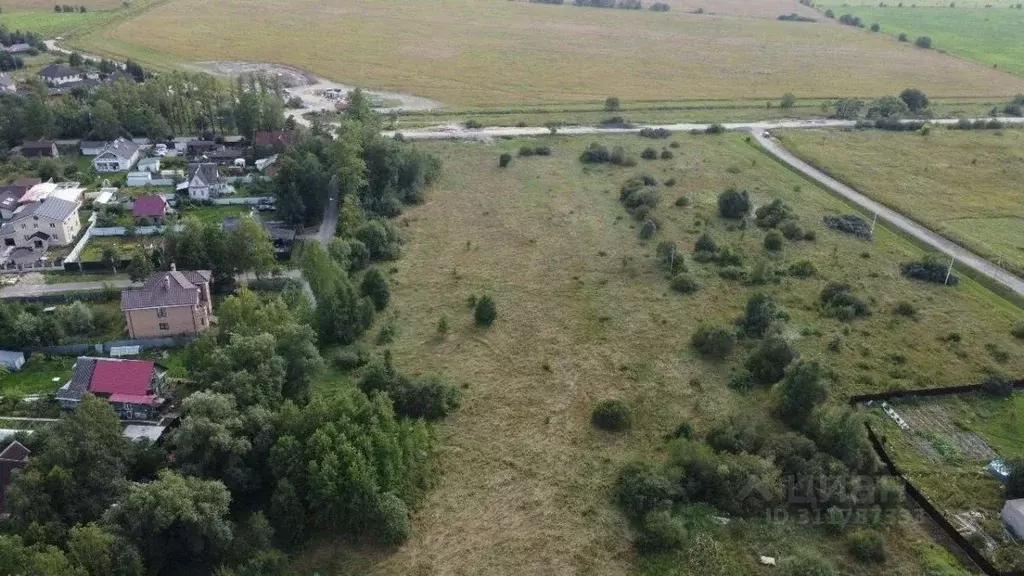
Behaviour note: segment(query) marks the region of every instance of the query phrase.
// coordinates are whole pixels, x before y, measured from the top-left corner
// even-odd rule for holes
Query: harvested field
[[[159,6],[130,21],[98,29],[74,42],[87,51],[130,57],[147,64],[166,67],[217,58],[277,62],[300,68],[337,82],[428,97],[452,105],[493,105],[528,102],[602,101],[609,94],[636,100],[754,98],[776,101],[786,91],[801,98],[891,94],[913,84],[936,96],[1008,96],[1024,90],[1024,79],[832,23],[792,23],[769,19],[687,13],[592,9],[490,0],[400,1],[229,0],[213,3],[196,0],[176,0]],[[295,31],[302,30],[302,41],[296,41]],[[716,12],[714,1],[705,9]],[[787,13],[800,8],[793,2]]]
[[[1024,177],[1024,130],[968,131],[936,129],[927,136],[876,131],[791,131],[783,134],[783,142],[791,151],[873,199],[907,215],[928,227],[1019,274],[1024,273],[1024,195],[1019,184]]]
[[[837,374],[829,395],[837,404],[850,394],[898,387],[937,386],[976,380],[989,365],[983,346],[991,338],[1013,352],[1004,369],[1024,372],[1024,356],[1008,332],[1021,312],[967,279],[954,289],[923,285],[899,277],[897,263],[920,255],[920,249],[881,227],[869,243],[825,229],[821,216],[853,211],[749,145],[739,133],[714,136],[676,135],[658,142],[631,136],[597,138],[609,148],[620,145],[636,157],[647,145],[674,151],[672,160],[643,161],[634,168],[582,165],[578,156],[593,139],[560,137],[491,143],[417,143],[443,157],[445,172],[424,203],[402,216],[407,243],[393,279],[392,305],[400,330],[393,347],[399,367],[413,373],[442,373],[463,386],[463,408],[444,423],[440,482],[417,513],[411,540],[391,555],[367,554],[327,539],[305,551],[295,566],[302,573],[449,574],[692,574],[714,564],[725,574],[756,572],[756,551],[810,547],[855,574],[870,574],[846,555],[843,541],[797,525],[754,521],[718,530],[684,553],[634,561],[627,523],[611,502],[610,487],[622,462],[654,451],[682,418],[692,421],[699,434],[729,413],[766,414],[768,393],[738,393],[727,387],[730,372],[741,365],[752,343],[744,341],[726,362],[701,361],[690,348],[690,337],[701,322],[729,325],[755,290],[772,294],[791,317],[786,330],[804,357],[818,359]],[[790,204],[803,227],[816,233],[815,241],[788,242],[779,257],[762,252],[764,232],[752,226],[743,231],[716,216],[716,195],[730,185],[748,189],[757,207],[778,196]],[[716,265],[693,263],[690,253],[701,230],[743,253],[747,271],[761,264],[777,271],[805,258],[819,270],[809,279],[783,278],[756,288],[720,278]],[[655,238],[645,246],[618,199],[621,183],[642,172],[675,185],[658,187],[662,198],[653,215],[662,224]],[[901,574],[943,569],[945,558],[917,523],[903,522],[893,534],[888,567]],[[816,300],[828,281],[850,282],[856,293],[871,301],[872,316],[849,325],[821,315]],[[675,240],[700,288],[686,297],[672,292],[654,257],[656,243]],[[634,428],[616,437],[593,429],[588,421],[594,404],[605,398],[621,398],[633,408]],[[487,293],[497,301],[498,319],[490,329],[474,328],[467,298]],[[552,147],[551,157],[515,157],[507,169],[497,168],[498,154],[540,144]],[[917,303],[919,320],[900,319],[890,312],[899,299]],[[961,342],[953,347],[938,338],[953,329],[961,332]],[[447,336],[436,333],[441,316],[452,326]],[[684,194],[693,202],[685,208],[673,205]],[[830,340],[839,334],[839,352],[829,352]]]

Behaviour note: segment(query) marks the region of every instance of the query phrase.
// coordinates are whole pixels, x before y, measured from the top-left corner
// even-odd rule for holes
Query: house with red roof
[[[148,219],[157,224],[162,223],[167,214],[169,209],[167,201],[161,195],[142,195],[135,199],[133,206],[133,215],[136,221],[143,219]]]
[[[111,358],[78,357],[74,366],[70,380],[56,392],[55,399],[66,409],[75,409],[87,393],[106,399],[123,420],[151,420],[165,401],[162,396],[166,371],[151,361],[132,360]]]

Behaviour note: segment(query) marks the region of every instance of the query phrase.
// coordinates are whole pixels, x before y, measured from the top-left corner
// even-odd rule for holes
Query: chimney
[[[169,291],[170,285],[170,277],[169,275],[165,275],[164,281],[165,289]]]
[[[176,271],[176,264],[172,262],[170,265],[170,271]]]

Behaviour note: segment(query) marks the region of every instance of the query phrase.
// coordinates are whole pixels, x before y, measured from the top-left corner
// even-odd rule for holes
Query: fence
[[[215,205],[255,205],[264,200],[269,200],[273,197],[254,196],[252,197],[230,197],[213,199],[212,202]]]
[[[133,346],[139,346],[140,350],[154,349],[177,348],[187,346],[198,337],[194,335],[181,335],[172,337],[160,338],[110,341],[99,343],[81,343],[26,349],[27,352],[38,354],[69,356],[77,356],[92,353],[102,355],[108,355],[112,347]]]
[[[937,388],[893,391],[881,393],[857,395],[850,398],[849,402],[851,406],[872,401],[884,401],[917,397],[934,397],[974,393],[983,391],[983,385],[979,384]],[[1013,389],[1024,389],[1024,380],[1016,380],[1013,384]]]
[[[117,227],[92,228],[91,235],[97,237],[125,236],[127,232],[126,227]],[[167,227],[161,226],[139,226],[135,228],[134,236],[143,236],[160,235],[165,233]],[[184,228],[180,224],[176,226],[176,230],[180,230]]]
[[[90,215],[89,222],[89,226],[83,234],[72,250],[64,259],[64,263],[76,263],[89,240],[98,218],[97,214],[94,212]]]
[[[151,178],[151,179],[141,183],[132,183],[130,179],[126,181],[126,186],[131,187],[160,186],[174,186],[177,182],[172,178]]]

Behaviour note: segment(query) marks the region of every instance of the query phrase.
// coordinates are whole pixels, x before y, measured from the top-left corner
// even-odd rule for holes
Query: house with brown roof
[[[5,503],[6,491],[13,479],[13,472],[24,467],[27,464],[28,458],[31,453],[26,447],[16,440],[13,441],[0,452],[0,513],[5,512]]]
[[[163,392],[166,371],[152,361],[131,360],[111,358],[78,357],[73,367],[71,378],[56,393],[54,397],[64,409],[75,409],[87,393],[106,399],[121,418],[129,420],[150,420],[164,403]]]
[[[254,146],[259,148],[272,150],[279,153],[285,151],[295,144],[297,137],[297,133],[292,131],[262,131],[255,134],[253,142]]]
[[[209,329],[213,313],[210,285],[212,274],[210,270],[180,271],[172,263],[170,271],[154,274],[141,287],[122,291],[121,304],[130,338],[149,338],[201,333]]]
[[[59,153],[56,146],[55,142],[51,141],[24,141],[20,148],[20,154],[27,158],[40,157],[59,157]]]

